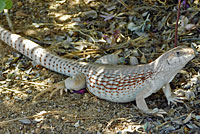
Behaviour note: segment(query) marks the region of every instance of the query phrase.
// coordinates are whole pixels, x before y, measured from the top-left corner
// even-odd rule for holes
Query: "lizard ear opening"
[[[170,65],[170,62],[167,60],[169,59],[166,60],[168,65]]]

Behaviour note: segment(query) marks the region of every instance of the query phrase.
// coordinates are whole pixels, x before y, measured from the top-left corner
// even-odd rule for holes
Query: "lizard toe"
[[[155,108],[153,109],[149,109],[146,111],[144,112],[147,114],[148,114],[161,117],[163,118],[163,114],[164,115],[168,113],[166,112],[162,109]]]
[[[173,104],[177,105],[177,102],[182,103],[184,102],[182,100],[183,98],[175,96],[171,96],[167,98],[168,104],[169,106],[170,104],[171,103],[175,103]]]
[[[50,97],[51,99],[52,97],[55,93],[56,92],[59,90],[60,90],[60,95],[64,94],[63,93],[63,89],[64,91],[65,89],[64,81],[60,81],[62,82],[59,82],[55,84],[51,85],[51,87],[47,88],[47,89],[42,91],[36,95],[33,99],[34,102],[38,97],[43,95],[44,94],[48,92],[51,92]]]
[[[149,109],[146,111],[144,111],[144,113],[149,115],[159,117],[164,118],[164,114],[165,115],[168,113],[166,112],[162,109],[155,108],[153,109]]]

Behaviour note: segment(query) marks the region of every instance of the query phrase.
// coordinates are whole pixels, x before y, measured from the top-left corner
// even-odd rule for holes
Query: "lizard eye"
[[[180,52],[178,51],[177,50],[176,54],[179,58],[180,55]]]

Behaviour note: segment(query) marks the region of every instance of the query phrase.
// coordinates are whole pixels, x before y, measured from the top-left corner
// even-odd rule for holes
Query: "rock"
[[[90,18],[94,18],[93,19],[97,18],[97,12],[95,10],[91,10],[89,11],[83,12],[83,17],[88,18],[86,19]]]
[[[19,121],[24,124],[27,125],[31,124],[31,121],[29,119],[23,118],[25,119],[20,119]]]
[[[139,64],[138,59],[134,56],[130,56],[130,64],[134,66],[138,65]]]

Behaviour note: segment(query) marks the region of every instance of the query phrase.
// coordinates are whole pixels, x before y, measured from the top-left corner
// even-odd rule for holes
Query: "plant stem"
[[[178,35],[177,36],[178,32],[178,25],[180,14],[180,10],[181,0],[178,0],[178,7],[177,16],[175,28],[175,42],[174,47],[177,47]]]

